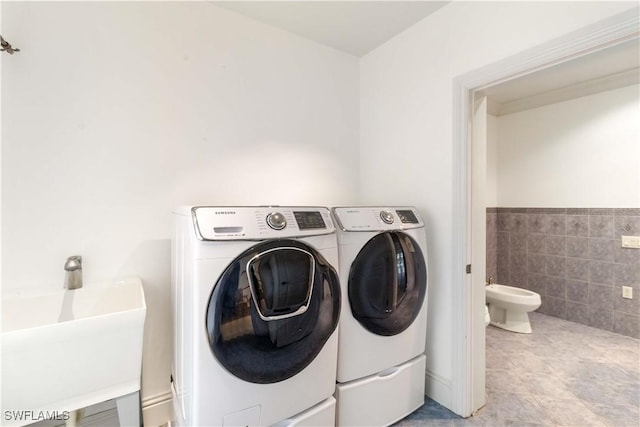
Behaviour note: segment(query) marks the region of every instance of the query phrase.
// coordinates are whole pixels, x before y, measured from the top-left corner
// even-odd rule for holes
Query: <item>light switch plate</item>
[[[621,236],[621,244],[623,248],[640,248],[640,236]]]
[[[626,299],[633,299],[633,288],[629,286],[622,286],[622,297]]]

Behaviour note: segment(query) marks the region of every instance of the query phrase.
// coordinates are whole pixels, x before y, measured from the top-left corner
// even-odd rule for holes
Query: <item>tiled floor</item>
[[[505,331],[491,326],[487,327],[487,369],[486,374],[487,404],[472,417],[463,419],[431,400],[405,419],[397,423],[396,427],[433,426],[558,426],[574,427],[593,426],[638,427],[640,423],[640,340],[597,329],[537,313],[530,313],[533,334],[519,334]]]

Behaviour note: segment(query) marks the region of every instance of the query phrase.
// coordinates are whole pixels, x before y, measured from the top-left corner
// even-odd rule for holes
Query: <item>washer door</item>
[[[279,382],[296,375],[313,361],[337,326],[340,310],[340,288],[336,272],[318,252],[304,243],[293,240],[277,240],[259,244],[245,251],[228,266],[214,287],[208,305],[206,316],[206,326],[210,347],[217,360],[233,375],[246,381],[263,384]]]
[[[415,240],[405,233],[395,231],[381,233],[369,240],[356,257],[351,266],[348,285],[348,295],[352,314],[365,329],[378,335],[389,336],[398,334],[408,328],[418,315],[425,299],[427,284],[426,262],[420,248]]]

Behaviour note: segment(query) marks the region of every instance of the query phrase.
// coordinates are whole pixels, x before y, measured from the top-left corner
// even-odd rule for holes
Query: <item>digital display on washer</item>
[[[402,223],[416,224],[420,223],[412,210],[397,210],[396,213],[400,219]]]
[[[300,230],[317,229],[323,229],[327,227],[319,211],[293,211],[297,223]]]

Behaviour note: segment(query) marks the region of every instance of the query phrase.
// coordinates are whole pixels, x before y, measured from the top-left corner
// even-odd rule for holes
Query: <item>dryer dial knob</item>
[[[286,220],[283,214],[278,212],[272,212],[267,215],[266,220],[269,227],[275,230],[283,230],[286,226]]]
[[[384,223],[388,224],[392,224],[394,222],[394,218],[392,212],[388,211],[381,211],[380,213],[380,217]]]

